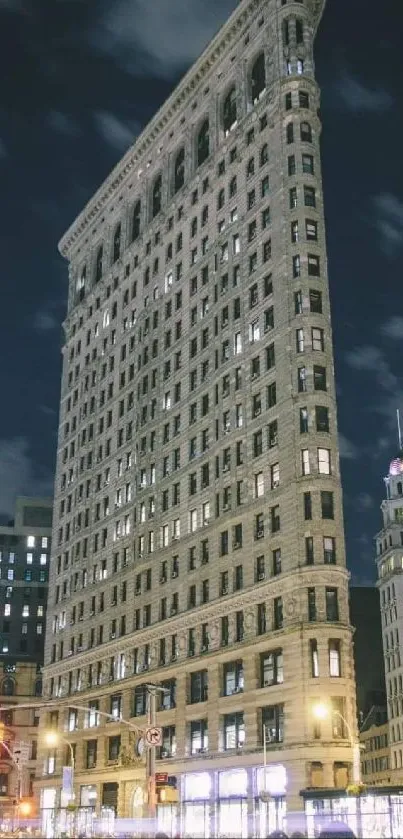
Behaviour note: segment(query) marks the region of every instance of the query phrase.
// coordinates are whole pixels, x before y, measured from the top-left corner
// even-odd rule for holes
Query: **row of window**
[[[266,602],[258,604],[256,612],[256,630],[258,636],[268,632],[282,629],[284,622],[282,597],[274,597],[270,603],[268,610]],[[244,612],[240,610],[230,617],[227,615],[221,618],[220,637],[220,646],[226,646],[233,642],[238,643],[244,641]],[[126,615],[119,620],[114,618],[109,624],[109,635],[104,634],[104,625],[90,628],[87,648],[91,649],[117,637],[123,637],[127,631]],[[202,623],[200,633],[194,628],[188,629],[187,648],[187,656],[191,657],[209,652],[211,648],[211,639],[208,623]],[[174,634],[160,639],[157,665],[162,666],[176,660],[178,653],[178,636]],[[71,636],[69,650],[64,650],[64,641],[52,645],[51,662],[62,659],[65,654],[72,655],[84,649],[84,636],[81,632],[78,639]],[[338,589],[333,587],[325,587],[325,609],[326,621],[339,622]],[[140,609],[134,609],[133,632],[152,626],[152,612],[151,603]],[[133,654],[133,672],[138,673],[148,669],[152,666],[150,645],[146,644],[141,653],[136,649]],[[110,679],[123,678],[129,674],[126,662],[125,654],[120,654],[117,661],[113,656],[110,660]],[[316,589],[312,587],[307,589],[306,615],[309,622],[315,622],[317,618]],[[83,688],[83,675],[80,669],[69,674],[69,693]],[[99,663],[97,671],[91,668],[90,685],[102,683],[103,675],[102,662]],[[178,598],[176,594],[176,608],[178,609]],[[57,625],[56,617],[53,626]]]

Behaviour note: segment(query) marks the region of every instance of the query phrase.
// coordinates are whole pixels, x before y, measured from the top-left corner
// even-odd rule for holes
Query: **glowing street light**
[[[75,763],[74,750],[71,742],[62,736],[61,736],[59,732],[55,730],[50,730],[45,732],[44,739],[47,746],[51,748],[54,748],[58,746],[60,742],[64,743],[68,746],[70,753],[71,775],[71,799],[74,799],[74,779]]]
[[[313,706],[312,711],[313,716],[316,720],[321,721],[328,719],[333,715],[337,716],[341,719],[347,730],[353,753],[353,782],[356,786],[361,784],[361,772],[360,749],[360,744],[358,739],[354,736],[350,725],[343,715],[338,710],[331,707],[327,704],[323,702],[318,702]]]

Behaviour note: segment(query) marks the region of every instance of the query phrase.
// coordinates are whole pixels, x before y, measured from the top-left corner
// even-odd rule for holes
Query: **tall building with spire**
[[[52,560],[44,677],[46,696],[55,700],[52,723],[65,729],[75,752],[77,802],[108,805],[124,816],[140,812],[144,798],[138,754],[142,746],[119,721],[120,716],[145,729],[148,682],[165,686],[156,715],[163,734],[156,768],[176,779],[181,805],[160,811],[161,825],[193,836],[267,834],[287,811],[301,809],[301,788],[345,786],[351,776],[356,722],[355,692],[344,541],[320,155],[320,99],[314,73],[313,46],[324,0],[243,0],[64,236],[59,247],[69,267],[68,313],[65,322]],[[44,807],[55,798],[65,755],[44,749],[40,772]],[[328,711],[320,724],[313,714],[317,702]],[[265,796],[265,759],[274,798]],[[107,724],[96,710],[113,715]],[[91,706],[92,713],[68,706]]]
[[[401,642],[403,638],[403,464],[403,451],[402,448],[390,464],[388,474],[385,478],[386,497],[382,502],[381,507],[383,522],[382,530],[376,534],[376,557],[381,614],[389,731],[389,741],[391,760],[390,770],[394,781],[402,782],[403,776],[403,663],[401,659]]]

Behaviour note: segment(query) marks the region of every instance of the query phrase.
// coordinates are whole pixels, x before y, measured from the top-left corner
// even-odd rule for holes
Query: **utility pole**
[[[149,746],[147,754],[147,769],[148,791],[148,808],[149,818],[155,820],[156,812],[156,799],[155,776],[155,763],[156,759],[155,750],[155,746]],[[148,723],[149,727],[155,727],[156,723],[156,694],[158,689],[157,686],[151,685],[147,685],[148,697]]]
[[[155,745],[149,744],[146,761],[147,775],[148,809],[148,813],[149,819],[153,821],[153,828],[154,830],[156,815],[156,794],[155,771],[156,758]],[[148,725],[149,729],[156,728],[156,698],[158,693],[163,695],[169,693],[169,690],[157,684],[149,683],[146,687],[148,695]]]

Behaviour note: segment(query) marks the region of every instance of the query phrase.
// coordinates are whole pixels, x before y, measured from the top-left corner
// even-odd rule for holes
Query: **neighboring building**
[[[391,767],[394,783],[403,782],[403,663],[401,653],[401,643],[403,639],[403,465],[403,450],[391,461],[388,475],[385,479],[386,496],[381,505],[383,520],[383,528],[376,536],[378,583],[380,598],[383,644],[384,665],[385,669],[389,731],[389,741],[391,752]]]
[[[20,797],[32,796],[32,785],[34,777],[37,746],[36,738],[42,690],[42,678],[41,673],[43,662],[48,581],[52,522],[52,500],[44,498],[30,498],[20,497],[16,499],[15,520],[7,526],[0,526],[0,605],[1,627],[0,666],[0,780],[0,817],[3,822],[15,817],[15,801]],[[17,709],[18,705],[31,703],[34,707]]]
[[[77,801],[111,805],[123,816],[139,810],[141,774],[115,766],[131,746],[120,715],[143,728],[146,724],[146,682],[163,682],[168,690],[157,713],[164,737],[157,770],[177,777],[182,803],[182,828],[193,836],[224,831],[246,836],[246,819],[255,811],[262,836],[272,827],[276,803],[261,801],[264,738],[278,792],[286,793],[288,811],[303,807],[299,792],[304,786],[343,786],[351,776],[352,750],[343,716],[356,733],[355,685],[344,543],[320,157],[319,91],[314,77],[313,42],[323,5],[322,1],[244,0],[63,238],[60,248],[69,263],[69,299],[66,323],[57,466],[51,587],[46,642],[45,693],[59,703],[58,725],[75,748]],[[64,755],[42,751],[40,766],[44,808],[54,806]],[[330,717],[320,726],[312,713],[317,700],[326,701]],[[67,708],[69,702],[94,708],[83,715]],[[105,726],[95,708],[116,718]]]
[[[380,611],[379,593],[376,587],[350,587],[350,608],[351,622],[354,629],[354,655],[357,697],[357,708],[359,715],[360,727],[364,724],[372,709],[385,707],[386,716],[386,698]],[[370,660],[372,666],[367,666]]]
[[[388,736],[388,723],[386,721],[379,725],[373,725],[360,732],[361,754],[361,762],[362,780],[365,784],[370,785],[388,784],[392,783],[392,775],[390,767],[390,752]]]
[[[1,616],[0,659],[6,663],[18,660],[43,663],[51,535],[52,527],[52,500],[44,498],[30,498],[20,497],[16,499],[15,520],[8,526],[0,526],[0,612]]]

